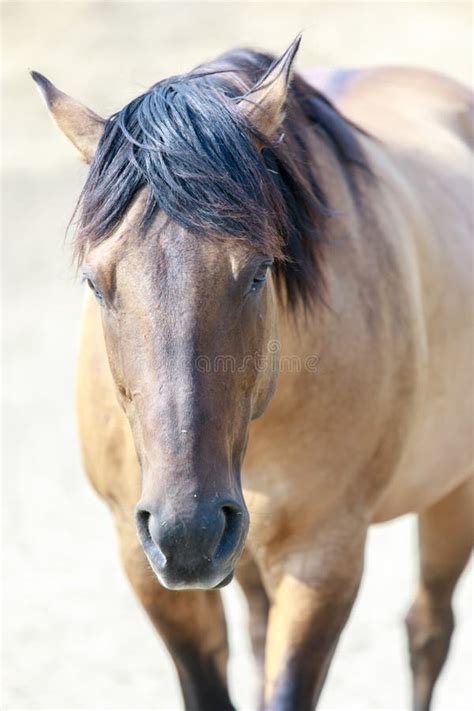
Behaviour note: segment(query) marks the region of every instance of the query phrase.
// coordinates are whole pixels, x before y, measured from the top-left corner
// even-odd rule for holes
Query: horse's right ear
[[[95,154],[98,144],[103,132],[105,121],[85,106],[57,89],[47,78],[36,71],[32,71],[31,75],[44,99],[52,117],[59,128],[73,144],[87,163],[91,162]]]

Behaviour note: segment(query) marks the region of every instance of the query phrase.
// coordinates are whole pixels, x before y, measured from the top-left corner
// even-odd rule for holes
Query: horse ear
[[[240,103],[241,110],[245,113],[250,122],[256,126],[262,133],[269,136],[273,134],[284,118],[284,111],[292,69],[293,62],[301,41],[301,35],[298,35],[292,43],[279,59],[273,63],[267,72],[257,83],[254,87],[241,98]]]
[[[31,75],[44,99],[52,117],[59,128],[73,144],[87,163],[91,162],[95,154],[98,144],[103,132],[105,121],[92,111],[79,102],[60,91],[44,76],[32,70]]]

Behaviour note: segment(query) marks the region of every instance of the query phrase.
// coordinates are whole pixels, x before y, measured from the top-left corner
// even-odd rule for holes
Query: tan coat
[[[362,570],[366,527],[413,511],[420,515],[421,589],[408,618],[414,678],[414,704],[417,711],[429,708],[433,686],[446,656],[452,629],[451,594],[472,546],[473,378],[472,96],[466,89],[445,77],[419,70],[389,68],[346,72],[308,72],[307,77],[332,98],[344,115],[378,139],[360,138],[378,188],[367,187],[356,209],[334,155],[316,134],[313,155],[326,195],[338,195],[338,218],[334,220],[326,250],[327,307],[318,305],[311,314],[296,321],[281,310],[268,335],[271,343],[277,326],[280,370],[276,392],[264,414],[252,422],[242,473],[243,494],[250,514],[250,530],[238,575],[249,600],[254,649],[261,664],[265,645],[265,709],[309,709],[319,695],[339,635],[355,598]],[[217,591],[174,592],[163,589],[150,573],[134,530],[133,510],[141,495],[140,471],[130,426],[119,405],[105,347],[99,306],[89,294],[85,302],[78,381],[78,414],[86,471],[99,495],[108,501],[116,519],[124,565],[141,600],[174,655],[188,708],[226,708],[230,702],[222,690],[227,655],[222,610]],[[267,289],[267,314],[273,319],[274,296],[271,281]],[[99,248],[102,262],[116,248],[112,242]]]

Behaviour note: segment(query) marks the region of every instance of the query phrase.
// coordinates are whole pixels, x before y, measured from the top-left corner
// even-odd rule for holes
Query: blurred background
[[[82,472],[75,431],[73,396],[74,374],[82,291],[73,269],[64,233],[87,171],[63,137],[54,128],[28,74],[28,67],[38,70],[105,117],[165,75],[179,73],[234,46],[247,45],[280,53],[300,30],[304,31],[298,66],[325,65],[413,64],[438,69],[472,85],[472,5],[467,2],[88,2],[35,2],[2,2],[2,210],[4,335],[3,372],[4,403],[3,462],[3,709],[111,709],[175,711],[181,707],[174,667],[130,591],[119,564],[110,514],[89,487]],[[413,518],[407,517],[371,530],[365,576],[359,598],[336,655],[319,708],[327,711],[397,711],[408,708],[409,679],[403,619],[416,585],[416,538]],[[472,680],[472,565],[461,581],[454,601],[458,622],[451,653],[435,699],[435,711],[467,711],[474,707]],[[246,608],[237,587],[225,591],[231,622],[232,663],[230,672],[232,693],[240,710],[251,711],[254,679],[245,631]]]

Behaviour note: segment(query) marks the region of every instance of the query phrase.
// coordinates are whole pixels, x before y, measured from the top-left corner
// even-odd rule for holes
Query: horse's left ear
[[[46,103],[52,117],[59,128],[73,144],[87,163],[91,162],[95,154],[98,144],[103,132],[105,121],[92,111],[78,101],[70,97],[58,89],[44,76],[32,70],[31,75]]]
[[[284,117],[284,111],[292,69],[293,62],[301,41],[301,35],[298,36],[278,60],[274,62],[268,71],[247,94],[240,99],[239,107],[246,115],[249,120],[265,135],[271,136],[281,123]]]

